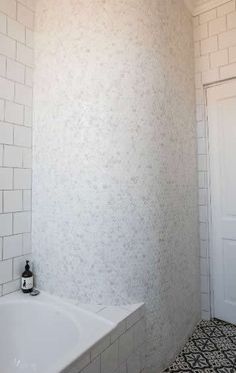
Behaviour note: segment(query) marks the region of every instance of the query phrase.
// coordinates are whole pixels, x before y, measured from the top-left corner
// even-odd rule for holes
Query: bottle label
[[[24,290],[28,290],[33,288],[33,276],[31,277],[26,278],[22,277],[21,282],[21,288]]]

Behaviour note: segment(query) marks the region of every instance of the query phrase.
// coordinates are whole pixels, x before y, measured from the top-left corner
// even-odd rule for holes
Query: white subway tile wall
[[[20,283],[19,278],[24,267],[24,262],[31,252],[31,173],[32,119],[32,84],[33,62],[33,37],[34,15],[34,0],[0,0],[0,295],[4,295],[19,289]]]
[[[200,252],[201,272],[201,289],[202,311],[202,317],[207,320],[210,316],[210,285],[209,262],[209,237],[208,230],[209,226],[208,221],[209,214],[208,197],[208,165],[207,163],[208,145],[206,126],[204,119],[204,84],[210,84],[222,80],[236,77],[236,1],[232,0],[224,4],[194,17],[195,58],[196,88],[196,110],[197,126],[199,169],[199,214],[200,234],[201,248]]]
[[[95,345],[63,372],[68,373],[76,372],[81,373],[141,373],[145,371],[146,331],[145,314],[144,305],[134,305],[134,310],[129,309],[129,306],[117,307],[103,307],[102,310],[96,310],[96,305],[94,312],[91,305],[90,311],[118,323],[117,327],[113,331],[103,338]]]

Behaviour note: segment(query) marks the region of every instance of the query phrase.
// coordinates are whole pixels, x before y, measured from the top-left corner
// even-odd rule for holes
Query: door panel
[[[236,293],[235,289],[236,283],[236,273],[235,269],[236,257],[236,241],[224,240],[223,241],[223,254],[224,276],[224,301],[230,303],[230,302],[234,304],[236,301]]]
[[[214,310],[215,316],[226,321],[236,324],[236,81],[232,80],[207,89],[207,101],[209,140],[210,178],[211,214],[212,221],[211,238],[211,249],[213,271],[212,275],[214,296]]]
[[[221,170],[222,190],[222,213],[224,217],[236,215],[236,172],[234,172],[236,164],[236,148],[235,150],[236,142],[236,97],[231,97],[231,98],[223,100],[218,103],[219,126],[218,130],[220,138],[220,155],[221,165],[220,172]]]

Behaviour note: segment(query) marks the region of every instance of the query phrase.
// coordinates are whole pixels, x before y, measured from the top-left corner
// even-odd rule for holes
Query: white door
[[[236,80],[230,80],[219,85],[207,88],[207,104],[209,135],[210,177],[211,217],[212,220],[210,237],[211,243],[212,269],[213,295],[214,301],[214,316],[220,319],[236,324]]]

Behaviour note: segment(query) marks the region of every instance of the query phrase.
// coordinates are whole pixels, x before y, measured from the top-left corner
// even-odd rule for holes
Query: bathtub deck
[[[42,291],[39,296],[33,297],[18,291],[0,298],[1,313],[3,325],[10,325],[13,320],[17,320],[13,343],[10,337],[8,342],[5,346],[5,359],[1,359],[0,371],[6,373],[29,371],[37,373],[117,373],[121,371],[127,373],[142,373],[145,363],[145,312],[143,303],[120,306],[84,305],[69,299],[63,299],[46,293]],[[22,337],[26,332],[28,344],[22,348]],[[26,318],[28,328],[24,325]]]

